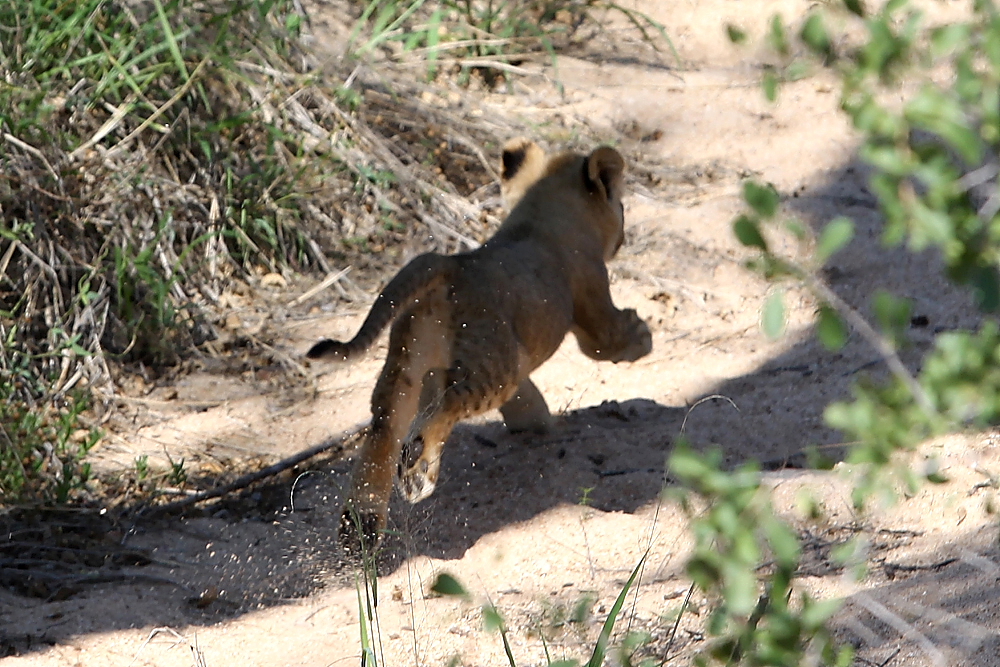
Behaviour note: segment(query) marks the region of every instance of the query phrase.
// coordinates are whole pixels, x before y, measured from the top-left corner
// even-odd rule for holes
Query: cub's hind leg
[[[392,367],[387,363],[373,393],[373,415],[370,429],[355,465],[351,488],[342,513],[339,531],[342,545],[349,550],[362,546],[369,552],[386,526],[388,507],[406,428],[416,412],[416,392],[396,363]]]
[[[494,382],[491,373],[471,373],[465,368],[458,367],[447,369],[434,369],[428,372],[423,383],[418,415],[404,448],[421,448],[421,453],[412,464],[404,469],[405,463],[400,465],[399,490],[412,504],[430,496],[437,484],[443,447],[455,425],[461,419],[499,407],[509,402],[519,388],[516,380]]]
[[[351,489],[346,501],[340,524],[341,544],[348,549],[356,549],[359,545],[371,549],[386,526],[388,506],[401,455],[403,444],[417,415],[422,381],[429,364],[441,365],[447,357],[441,331],[428,331],[428,323],[436,323],[435,319],[412,312],[403,315],[392,329],[386,361],[372,395],[372,421],[370,431],[356,461]],[[418,341],[429,339],[439,344],[417,348]]]
[[[431,496],[438,480],[443,446],[461,415],[454,414],[454,406],[446,404],[450,371],[444,368],[430,369],[424,376],[416,416],[403,443],[403,452],[399,462],[397,478],[400,492],[410,503],[416,503]],[[410,465],[409,461],[419,448],[420,454]]]

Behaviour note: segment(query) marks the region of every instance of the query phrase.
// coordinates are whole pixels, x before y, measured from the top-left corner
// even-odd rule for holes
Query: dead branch
[[[324,452],[343,446],[344,442],[357,434],[369,425],[367,420],[313,447],[286,458],[266,468],[243,476],[229,483],[171,503],[141,510],[137,515],[137,519],[147,519],[179,511],[196,504],[224,496],[247,487],[266,478],[274,476]]]

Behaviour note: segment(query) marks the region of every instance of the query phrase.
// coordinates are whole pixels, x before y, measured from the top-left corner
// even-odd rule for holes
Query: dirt
[[[760,307],[773,288],[746,271],[730,225],[741,209],[741,183],[748,175],[773,184],[783,196],[784,211],[817,229],[838,214],[853,217],[859,229],[849,248],[834,257],[824,275],[838,295],[866,314],[871,291],[881,286],[914,300],[913,341],[903,360],[914,366],[938,332],[978,324],[970,296],[943,281],[936,256],[882,248],[879,213],[856,149],[858,138],[838,109],[836,81],[822,74],[784,86],[777,105],[766,102],[758,85],[763,49],[730,46],[722,27],[728,20],[759,36],[774,11],[799,21],[810,3],[709,1],[696,3],[636,2],[636,6],[666,25],[685,66],[645,46],[627,26],[614,23],[599,44],[580,56],[524,66],[536,73],[516,80],[511,93],[480,94],[482,117],[517,115],[554,148],[565,138],[565,128],[619,143],[631,164],[655,163],[659,178],[636,181],[626,206],[627,242],[610,269],[618,306],[636,308],[654,330],[654,353],[635,364],[599,364],[583,357],[570,339],[533,377],[561,421],[546,436],[508,435],[493,412],[459,426],[447,446],[440,485],[430,499],[415,506],[392,505],[394,529],[378,577],[379,660],[386,665],[507,665],[501,637],[483,627],[481,606],[489,600],[502,614],[517,665],[535,665],[562,658],[587,659],[615,598],[644,553],[645,564],[615,636],[618,643],[629,629],[650,634],[638,655],[680,665],[705,646],[704,621],[710,602],[695,592],[676,626],[675,618],[690,589],[683,562],[692,542],[682,508],[662,495],[666,459],[682,431],[696,449],[721,448],[728,465],[759,459],[779,510],[795,522],[804,539],[806,557],[798,587],[824,598],[846,598],[834,624],[839,639],[858,646],[858,665],[1000,665],[1000,554],[997,549],[994,480],[1000,465],[995,433],[971,433],[928,442],[903,463],[916,467],[935,457],[949,481],[903,496],[893,507],[856,515],[844,474],[798,469],[810,445],[835,459],[842,451],[841,436],[824,426],[821,412],[861,377],[884,377],[878,355],[855,334],[840,353],[824,351],[812,334],[816,302],[801,290],[785,294],[790,316],[785,337],[771,342],[759,330]],[[11,665],[191,665],[328,665],[355,664],[361,653],[356,570],[336,544],[336,523],[351,461],[330,455],[303,477],[286,477],[238,502],[213,506],[205,515],[116,527],[107,538],[152,555],[149,565],[114,570],[129,580],[82,585],[46,601],[0,590],[0,642]],[[165,382],[131,378],[122,421],[93,455],[96,468],[113,471],[144,455],[155,469],[183,459],[190,470],[225,472],[273,461],[355,429],[368,418],[368,397],[384,353],[384,341],[364,360],[347,367],[306,367],[298,378],[205,363]],[[312,284],[265,280],[256,294],[232,297],[233,324],[249,335],[276,335],[275,349],[295,360],[320,336],[350,337],[375,294],[346,303],[329,292],[289,307]],[[858,534],[867,540],[868,571],[859,581],[831,561],[831,549]],[[471,592],[468,600],[431,594],[428,587],[442,571],[456,577]],[[312,5],[314,31],[342,38],[336,16],[323,4]],[[801,497],[808,490],[824,509],[819,519],[804,518]],[[935,4],[933,18],[957,9]],[[801,252],[789,238],[783,249]]]

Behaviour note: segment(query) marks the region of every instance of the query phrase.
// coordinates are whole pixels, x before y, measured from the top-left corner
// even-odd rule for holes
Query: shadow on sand
[[[751,374],[731,379],[705,393],[729,399],[708,399],[689,412],[688,406],[664,406],[648,400],[609,403],[572,412],[547,436],[508,435],[499,423],[458,426],[447,447],[440,484],[432,498],[412,508],[396,501],[391,514],[401,537],[390,539],[383,569],[391,570],[405,557],[458,558],[482,536],[527,520],[561,504],[585,501],[598,510],[631,512],[657,498],[665,479],[665,461],[682,427],[695,448],[721,447],[730,466],[753,458],[774,466],[801,464],[803,447],[814,444],[833,457],[840,455],[840,436],[823,425],[822,410],[832,401],[849,397],[850,385],[862,374],[885,375],[877,354],[855,335],[841,352],[827,352],[808,334]],[[257,493],[249,500],[272,509],[256,519],[236,521],[231,510],[217,506],[205,516],[176,519],[143,528],[128,540],[131,547],[153,547],[151,563],[127,583],[138,597],[127,626],[164,626],[206,623],[304,595],[329,582],[348,579],[352,566],[341,559],[335,538],[340,501],[337,490],[349,474],[349,463],[340,460],[297,482],[294,512],[290,506],[290,482]],[[785,202],[803,219],[819,226],[836,215],[850,215],[858,226],[854,242],[834,258],[825,275],[831,287],[852,306],[867,314],[871,291],[881,286],[914,300],[912,346],[902,356],[913,369],[938,331],[978,326],[979,317],[968,296],[942,279],[939,261],[933,253],[912,254],[902,250],[885,251],[880,242],[880,220],[861,165],[849,163],[824,187]],[[81,612],[86,618],[67,618],[61,601],[24,598],[3,591],[0,600],[0,649],[22,653],[78,634],[119,629],[122,617]],[[974,577],[961,594],[934,602],[956,618],[994,603],[998,593],[995,576],[987,586]],[[967,652],[983,658],[966,664],[995,664],[996,636],[985,631],[962,635],[981,637],[980,645]],[[86,586],[66,592],[66,598],[81,610],[97,608],[101,588]],[[929,574],[886,586],[916,596]],[[934,576],[963,576],[960,564]]]

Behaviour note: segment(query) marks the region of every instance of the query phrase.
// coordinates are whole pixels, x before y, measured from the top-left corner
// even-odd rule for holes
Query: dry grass
[[[359,262],[380,264],[380,251],[431,235],[440,251],[475,245],[489,219],[489,207],[470,202],[466,197],[494,180],[484,149],[491,139],[452,112],[419,103],[421,90],[381,73],[379,84],[364,80],[364,72],[314,72],[312,58],[290,46],[283,55],[261,38],[261,29],[275,27],[246,11],[230,21],[235,41],[249,45],[246,53],[221,64],[208,45],[192,43],[188,78],[163,76],[146,89],[112,101],[96,93],[101,83],[82,78],[72,85],[25,81],[5,92],[15,106],[36,116],[18,132],[10,118],[3,123],[0,194],[4,237],[0,252],[2,326],[5,339],[2,370],[15,374],[19,364],[37,367],[37,377],[49,379],[46,394],[61,395],[83,384],[112,394],[112,361],[170,364],[216,336],[219,296],[235,281],[252,281],[263,272],[331,272],[353,256],[367,256]],[[176,29],[225,13],[221,3],[201,3],[174,17]],[[334,83],[349,78],[358,98]],[[23,399],[40,398],[42,393],[25,388]]]
[[[87,498],[85,454],[98,437],[92,430],[112,414],[124,376],[136,372],[153,379],[190,358],[215,357],[246,370],[284,373],[288,386],[303,383],[303,367],[262,333],[236,335],[226,327],[234,293],[252,294],[258,285],[299,279],[336,287],[343,299],[359,293],[342,287],[355,279],[368,291],[417,251],[455,252],[475,248],[499,225],[500,205],[495,166],[499,144],[513,136],[539,133],[514,114],[483,114],[480,96],[466,88],[470,73],[479,88],[504,82],[487,64],[436,62],[436,82],[413,75],[426,53],[389,40],[366,59],[321,57],[300,45],[298,27],[308,25],[295,2],[152,1],[100,0],[63,4],[50,0],[34,0],[0,7],[0,361],[0,405],[0,464],[0,500],[9,503]],[[512,48],[520,59],[549,54],[538,34],[521,41],[475,33],[472,44],[452,40],[446,52],[470,48],[497,60],[496,48]],[[668,177],[662,167],[649,164],[639,178],[653,183]],[[589,145],[593,140],[556,125],[547,130]],[[353,34],[356,50],[376,39],[362,30]],[[351,5],[344,8],[344,36],[354,29]],[[579,16],[563,13],[561,19],[577,31]],[[601,4],[587,1],[578,6],[589,13]]]

